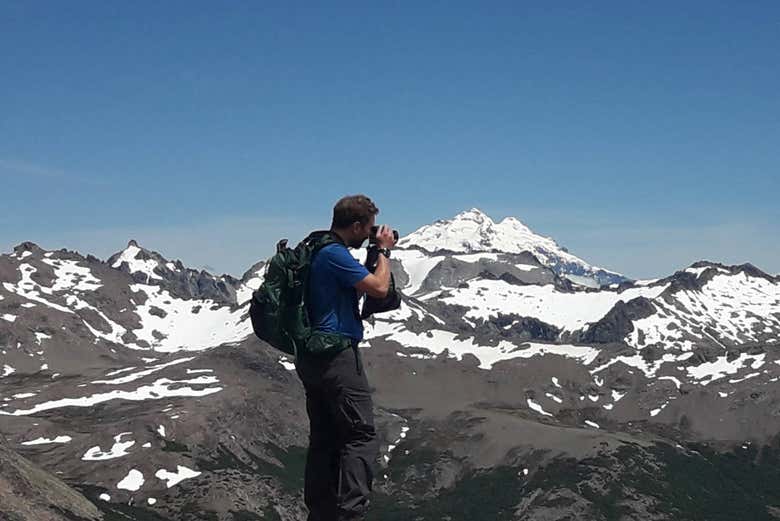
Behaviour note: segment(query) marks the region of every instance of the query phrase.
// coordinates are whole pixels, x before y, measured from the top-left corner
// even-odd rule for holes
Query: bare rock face
[[[49,521],[98,520],[103,518],[97,508],[82,495],[70,487],[58,478],[43,470],[10,450],[4,438],[0,435],[0,519],[11,521]]]

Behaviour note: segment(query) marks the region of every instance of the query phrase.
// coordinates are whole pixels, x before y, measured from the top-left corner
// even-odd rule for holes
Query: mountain
[[[195,270],[187,268],[178,260],[170,262],[158,253],[140,247],[135,240],[130,240],[126,248],[110,257],[106,263],[112,267],[129,274],[135,281],[141,284],[155,284],[174,291],[179,295],[185,298],[205,298],[224,303],[236,303],[236,292],[240,286],[240,282],[227,274],[217,278],[204,270]]]
[[[428,253],[463,253],[470,254],[482,252],[517,254],[528,252],[537,258],[540,263],[552,269],[559,275],[570,277],[575,281],[594,282],[598,285],[624,281],[626,277],[614,272],[592,266],[583,260],[571,254],[551,238],[538,235],[515,217],[508,217],[497,223],[479,209],[474,208],[457,214],[453,219],[439,221],[422,227],[400,240],[397,246],[401,248],[415,248]]]
[[[390,262],[404,301],[398,310],[368,318],[362,350],[373,391],[380,444],[373,516],[380,521],[447,518],[453,520],[778,519],[780,496],[773,485],[780,474],[780,401],[777,384],[780,373],[780,280],[749,264],[733,266],[702,260],[661,279],[633,281],[614,273],[596,288],[576,281],[562,268],[567,252],[512,223],[501,227],[474,209],[403,237]],[[263,280],[264,260],[249,268],[240,279],[187,268],[133,242],[105,261],[68,250],[46,251],[29,242],[0,257],[0,429],[13,453],[32,462],[90,501],[106,519],[162,520],[305,519],[301,490],[308,427],[303,393],[291,360],[252,336],[246,301]],[[575,257],[582,277],[608,277]]]

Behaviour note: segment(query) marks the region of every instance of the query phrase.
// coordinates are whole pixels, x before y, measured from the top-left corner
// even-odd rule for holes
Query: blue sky
[[[771,273],[780,272],[780,2],[670,2],[592,2],[341,2],[319,7],[296,2],[199,3],[195,2],[7,2],[0,4],[0,172],[3,210],[0,214],[0,252],[26,239],[50,249],[65,247],[106,257],[132,239],[192,266],[238,275],[271,252],[278,237],[300,238],[310,229],[328,227],[333,204],[342,194],[367,193],[381,208],[380,219],[405,232],[476,206],[497,220],[512,215],[590,262],[636,277],[664,276],[701,258],[731,263],[750,262]]]

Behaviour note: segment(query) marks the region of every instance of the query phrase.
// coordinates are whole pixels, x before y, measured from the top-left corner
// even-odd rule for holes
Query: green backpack
[[[264,280],[260,288],[253,292],[249,312],[254,332],[257,337],[284,352],[297,358],[302,353],[320,354],[340,351],[352,346],[350,338],[341,335],[314,330],[311,326],[305,301],[308,291],[308,281],[311,262],[315,254],[324,246],[341,241],[328,230],[313,232],[302,241],[294,249],[288,248],[286,238],[278,242],[276,254],[266,264]]]

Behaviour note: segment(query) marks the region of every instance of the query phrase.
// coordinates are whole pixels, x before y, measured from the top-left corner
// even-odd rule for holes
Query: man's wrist
[[[391,255],[391,252],[389,248],[378,248],[377,251],[382,254],[387,258],[389,259]]]

